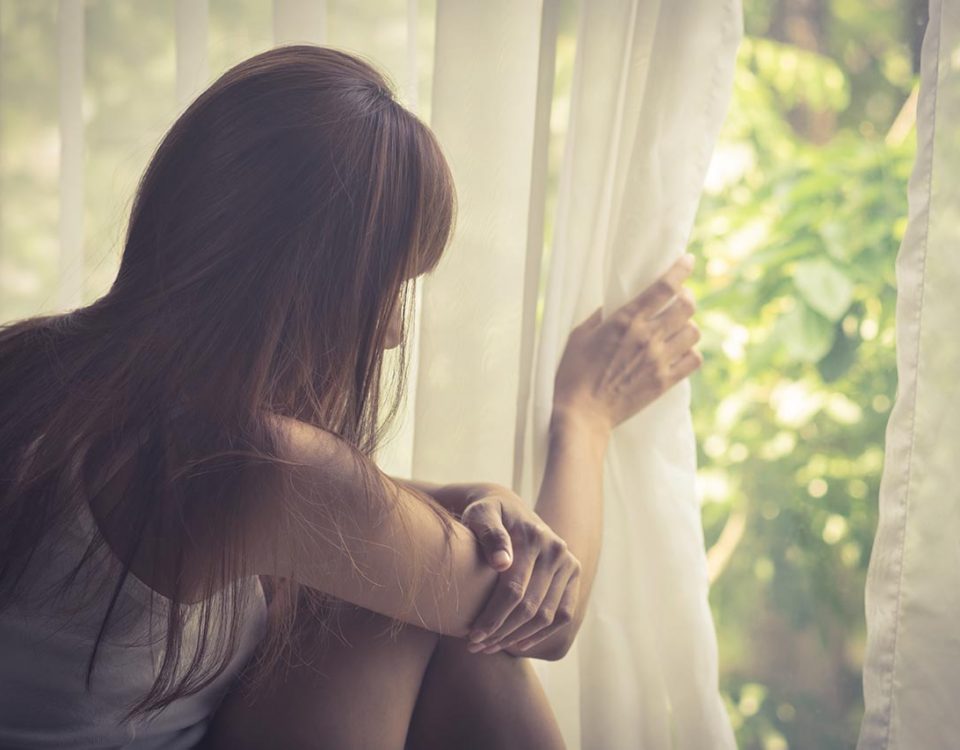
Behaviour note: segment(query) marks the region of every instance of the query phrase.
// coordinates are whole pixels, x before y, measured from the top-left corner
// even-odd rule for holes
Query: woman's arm
[[[277,500],[270,520],[263,518],[251,533],[257,574],[290,578],[361,607],[441,634],[464,637],[496,584],[499,573],[486,563],[473,532],[454,519],[450,553],[446,548],[443,524],[419,497],[401,485],[394,490],[388,477],[369,462],[379,486],[370,488],[375,495],[364,500],[362,476],[347,445],[338,436],[292,419],[277,418],[285,456],[290,461],[291,483]],[[417,580],[423,582],[411,606],[405,598]]]
[[[508,635],[537,634],[543,646],[531,644],[523,650],[523,656],[552,660],[564,655],[584,615],[585,608],[578,610],[576,599],[580,586],[581,563],[565,540],[513,491],[495,483],[470,483],[439,485],[413,480],[392,478],[432,497],[449,510],[474,534],[482,548],[487,563],[501,573],[496,587],[474,624],[472,634],[479,631],[488,633],[491,641],[500,640],[505,647]],[[600,541],[599,532],[589,536],[588,543],[597,546],[591,552],[594,560],[589,569],[588,591],[593,578]],[[547,637],[562,627],[570,627],[574,628],[567,639]],[[555,439],[550,449],[551,453],[565,452]],[[555,474],[556,460],[548,460],[548,474]],[[543,508],[558,501],[541,496]],[[561,567],[571,572],[570,579],[557,569]],[[578,549],[586,548],[578,537],[575,544]],[[475,643],[467,647],[473,652],[481,650]],[[557,438],[557,425],[552,425],[551,434]],[[523,607],[517,607],[518,599],[526,599]],[[512,636],[510,642],[516,644],[521,638]],[[589,502],[589,497],[580,497],[576,501]],[[497,630],[492,627],[498,623],[504,623]],[[589,528],[590,524],[581,524],[579,528]],[[574,450],[574,466],[578,458]],[[559,459],[562,464],[568,457]]]
[[[567,611],[554,613],[554,621],[546,627],[528,614],[518,610],[504,616],[495,605],[499,594],[522,582],[530,572],[515,567],[502,574],[502,580],[488,607],[478,619],[471,634],[482,634],[482,641],[468,648],[490,654],[502,650],[517,656],[529,656],[550,660],[562,658],[567,652],[583,620],[596,571],[600,548],[603,515],[602,476],[604,457],[610,434],[609,427],[572,408],[555,408],[549,425],[548,452],[545,470],[534,512],[550,529],[566,543],[567,548],[581,564],[569,600],[574,605]],[[540,610],[549,615],[555,601]]]
[[[562,658],[568,650],[584,618],[597,567],[601,542],[603,510],[602,476],[604,456],[610,437],[610,428],[573,408],[556,408],[552,416],[549,430],[547,462],[534,512],[556,534],[565,541],[570,552],[580,561],[579,592],[571,618],[551,630],[541,629],[541,640],[523,651],[516,647],[525,641],[519,628],[498,642],[494,639],[487,641],[514,655],[552,660]],[[416,480],[396,479],[432,496],[459,517],[470,498],[469,485],[440,485]],[[494,609],[484,612],[474,625],[474,631],[492,632],[499,612]],[[502,574],[508,581],[514,571],[508,570]],[[530,625],[523,632],[532,633],[537,625]]]
[[[602,424],[592,422],[585,416],[574,411],[554,409],[550,422],[546,468],[534,510],[551,529],[565,541],[569,549],[580,562],[579,591],[572,619],[539,642],[531,638],[528,650],[517,649],[526,639],[509,637],[503,642],[515,644],[502,649],[515,655],[529,655],[534,648],[543,658],[560,659],[566,654],[574,639],[584,618],[597,568],[602,539],[603,495],[602,485],[604,458],[611,431]]]
[[[555,659],[566,653],[584,617],[599,555],[602,524],[602,476],[605,453],[612,429],[652,402],[702,364],[702,356],[692,348],[699,339],[699,329],[689,320],[696,307],[691,294],[680,286],[692,270],[692,255],[677,259],[657,281],[604,319],[601,307],[571,332],[559,364],[554,384],[554,409],[550,424],[548,461],[535,510],[580,562],[580,594],[576,601],[571,622],[560,627],[540,628],[537,619],[511,613],[507,620],[482,629],[482,642],[489,646],[498,643],[511,654],[524,654],[524,647],[552,649]],[[552,601],[541,607],[539,617],[556,605]]]

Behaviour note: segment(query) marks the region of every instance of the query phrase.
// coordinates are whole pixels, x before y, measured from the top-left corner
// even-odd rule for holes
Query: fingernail
[[[483,653],[487,655],[495,653],[501,650],[500,644],[495,646],[491,646],[485,649],[484,649]]]
[[[469,634],[469,640],[476,643],[485,639],[487,634],[483,631],[477,630]]]
[[[469,644],[467,647],[468,652],[472,653],[476,653],[484,648],[481,644]]]
[[[499,550],[494,553],[493,557],[493,561],[495,565],[507,564],[512,560],[509,554],[506,550]]]

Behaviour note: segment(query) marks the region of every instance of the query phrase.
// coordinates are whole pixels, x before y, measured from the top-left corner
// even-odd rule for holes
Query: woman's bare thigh
[[[212,720],[204,745],[212,750],[245,750],[281,748],[288,750],[319,750],[329,748],[359,750],[402,750],[427,665],[441,635],[411,626],[404,626],[397,635],[390,635],[387,617],[347,604],[338,617],[337,635],[329,635],[320,649],[309,628],[300,628],[297,642],[304,654],[310,654],[310,660],[294,660],[281,681],[266,690],[252,694],[240,680],[226,697]]]

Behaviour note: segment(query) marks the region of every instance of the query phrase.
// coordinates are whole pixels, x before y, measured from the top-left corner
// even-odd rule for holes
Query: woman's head
[[[405,281],[436,266],[449,240],[455,217],[455,194],[450,172],[431,130],[395,100],[383,75],[360,59],[333,49],[306,44],[271,49],[232,67],[191,104],[162,141],[138,188],[117,280],[102,303],[141,328],[153,331],[171,362],[188,363],[197,369],[183,387],[201,402],[215,402],[227,391],[235,402],[268,407],[353,436],[384,350],[401,339],[400,307],[406,308]],[[350,404],[331,396],[350,393]]]
[[[328,47],[297,45],[276,48],[247,59],[225,72],[182,113],[161,141],[137,188],[118,274],[108,293],[90,305],[64,314],[20,321],[0,329],[0,560],[0,606],[10,598],[41,536],[71,501],[93,502],[86,490],[113,469],[118,444],[139,438],[136,466],[116,512],[127,514],[141,535],[124,554],[124,578],[148,524],[158,524],[166,539],[184,539],[196,518],[221,534],[208,565],[206,596],[238,580],[244,570],[238,527],[246,506],[268,495],[249,489],[263,478],[280,478],[284,464],[265,417],[270,412],[293,417],[338,434],[360,454],[370,457],[398,406],[404,386],[405,352],[391,387],[393,401],[385,424],[378,419],[383,350],[402,342],[410,279],[436,266],[451,236],[457,206],[450,170],[431,130],[395,100],[384,77],[363,60]],[[162,673],[144,705],[162,705],[194,683],[174,681],[183,621],[178,607],[172,607]],[[241,589],[234,589],[232,621],[201,619],[236,636]],[[169,417],[174,407],[185,401],[189,407],[179,420]],[[289,582],[288,603],[296,600],[296,582]]]

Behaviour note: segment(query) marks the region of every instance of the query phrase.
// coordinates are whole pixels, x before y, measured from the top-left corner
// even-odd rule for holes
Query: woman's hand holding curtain
[[[610,430],[638,412],[702,364],[702,355],[692,348],[700,338],[699,329],[690,319],[695,310],[693,296],[680,286],[693,268],[693,256],[685,253],[654,283],[602,321],[600,308],[572,331],[558,367],[554,391],[554,410],[569,410],[588,423],[593,420],[604,430]]]

